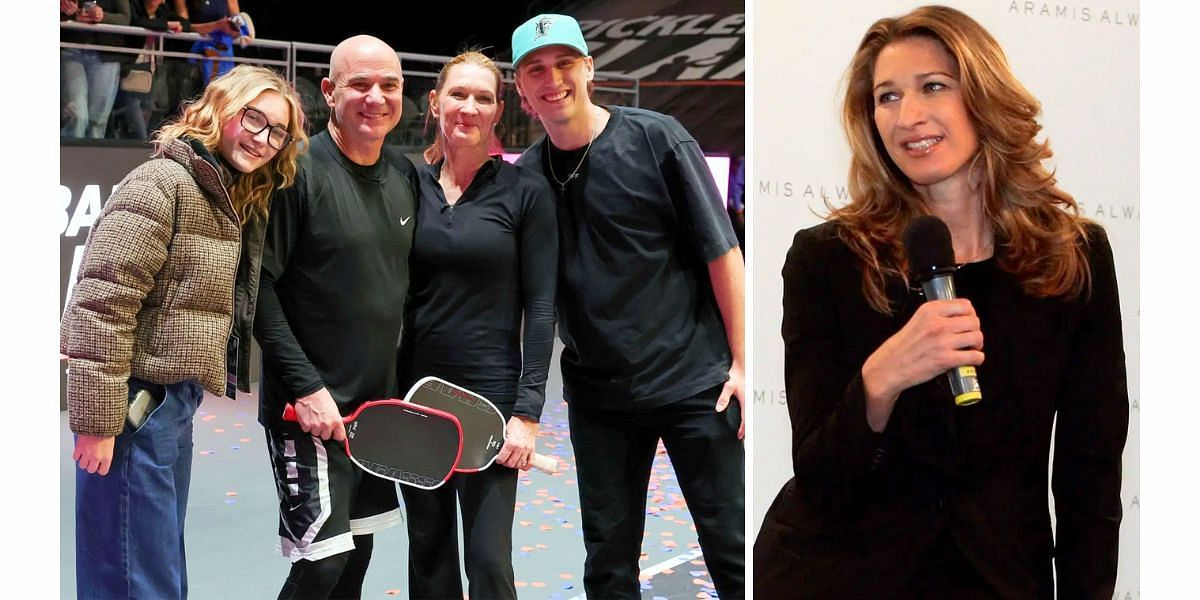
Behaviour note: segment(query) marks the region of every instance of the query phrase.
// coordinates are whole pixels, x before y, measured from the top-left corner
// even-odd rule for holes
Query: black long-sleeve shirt
[[[364,401],[398,396],[395,362],[409,280],[408,259],[412,243],[417,182],[415,168],[402,154],[386,149],[377,164],[363,167],[345,158],[326,131],[312,137],[310,150],[302,159],[295,185],[273,198],[262,262],[262,273],[255,322],[255,336],[262,347],[264,364],[259,419],[265,425],[279,425],[284,404],[326,386],[345,416]]]
[[[412,282],[401,362],[402,388],[424,376],[435,375],[488,397],[507,417],[517,415],[539,420],[545,398],[545,388],[553,344],[558,244],[554,197],[544,177],[493,158],[483,165],[455,205],[448,204],[438,180],[442,163],[421,168],[418,219],[411,262]]]
[[[149,16],[143,0],[135,0],[129,4],[131,9],[130,26],[141,27],[155,31],[166,32],[170,21],[180,22],[183,32],[190,32],[190,21],[179,16],[173,9],[165,4],[159,6],[154,16]],[[131,38],[135,44],[131,47],[137,47],[141,45],[135,38]]]
[[[756,552],[763,567],[764,594],[783,589],[792,597],[892,597],[914,576],[925,558],[949,545],[1003,598],[1054,598],[1094,598],[1111,597],[1115,583],[1121,503],[1121,464],[1129,417],[1120,311],[1112,252],[1102,228],[1088,227],[1091,292],[1077,299],[1033,298],[992,259],[965,265],[954,276],[959,297],[969,298],[981,322],[986,361],[976,369],[984,398],[977,405],[956,407],[945,376],[902,391],[885,431],[876,434],[867,425],[861,369],[868,356],[909,320],[922,300],[897,283],[888,288],[888,297],[902,307],[892,316],[873,311],[862,294],[860,261],[836,235],[836,221],[797,233],[784,268],[783,328],[787,398],[792,425],[792,454],[795,477],[785,485],[765,519]],[[1046,484],[1052,483],[1058,536],[1052,535]],[[1053,428],[1053,481],[1048,473]]]

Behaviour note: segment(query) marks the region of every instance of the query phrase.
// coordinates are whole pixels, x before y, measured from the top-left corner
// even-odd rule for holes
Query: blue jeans
[[[106,476],[76,470],[76,562],[77,596],[81,598],[186,598],[187,592],[184,540],[184,524],[192,461],[192,419],[203,397],[203,389],[196,381],[189,381],[163,386],[130,379],[130,397],[144,387],[164,398],[139,430],[133,432],[128,425],[116,439],[111,469]]]
[[[112,120],[113,130],[108,132],[110,138],[120,138],[142,140],[148,140],[148,125],[147,121],[152,109],[152,97],[150,93],[129,92],[122,90],[117,95],[112,113]]]
[[[102,60],[97,51],[66,48],[60,50],[61,137],[103,138],[120,80],[120,62]]]

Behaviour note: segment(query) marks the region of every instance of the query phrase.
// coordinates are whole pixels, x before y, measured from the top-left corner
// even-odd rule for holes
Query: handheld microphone
[[[944,222],[933,216],[920,216],[910,223],[903,233],[903,242],[912,274],[921,284],[926,300],[948,300],[956,298],[953,274],[956,268],[950,233]],[[955,403],[960,406],[966,406],[980,402],[982,395],[974,366],[964,365],[947,371]]]

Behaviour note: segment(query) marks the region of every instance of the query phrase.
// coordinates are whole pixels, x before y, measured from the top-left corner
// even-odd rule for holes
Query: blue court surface
[[[236,400],[206,396],[195,421],[195,458],[186,532],[190,596],[194,599],[272,598],[277,595],[290,563],[277,554],[277,500],[261,426],[257,422],[255,397],[247,395]],[[560,380],[556,368],[552,372],[536,450],[559,459],[559,473],[551,477],[534,471],[520,475],[514,527],[514,564],[519,598],[562,600],[583,598],[582,571],[584,555],[575,471]],[[643,599],[716,598],[716,593],[701,556],[693,523],[661,443],[651,477],[641,566]],[[407,597],[407,543],[404,525],[376,534],[374,554],[364,587],[363,598]],[[65,412],[61,414],[60,596],[75,596],[74,508],[74,464],[70,461],[72,440]]]

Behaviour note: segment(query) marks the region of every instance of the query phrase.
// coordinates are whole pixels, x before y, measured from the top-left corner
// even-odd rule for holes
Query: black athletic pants
[[[482,472],[455,475],[444,485],[431,491],[401,485],[407,517],[409,540],[409,586],[411,599],[458,599],[463,598],[458,541],[456,504],[461,503],[464,530],[465,564],[470,598],[482,600],[517,599],[512,561],[512,533],[518,471],[495,463]]]
[[[734,400],[725,414],[713,411],[721,385],[663,407],[632,411],[585,410],[569,404],[570,434],[577,465],[585,547],[584,585],[588,598],[640,598],[639,564],[646,512],[649,477],[659,438],[664,443],[697,530],[706,565],[722,600],[744,598],[744,448],[737,436],[737,404]]]

